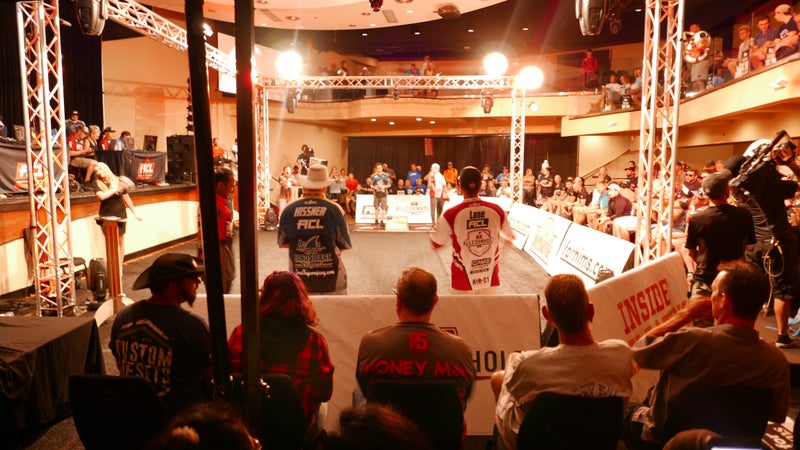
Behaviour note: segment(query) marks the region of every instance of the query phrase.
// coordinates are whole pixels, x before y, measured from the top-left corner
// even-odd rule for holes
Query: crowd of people
[[[713,88],[767,66],[796,53],[800,48],[798,44],[798,26],[800,15],[795,13],[790,4],[780,4],[774,10],[771,17],[765,14],[755,17],[752,24],[739,24],[734,31],[740,45],[729,58],[725,58],[722,51],[716,51],[712,48],[711,37],[699,24],[693,23],[683,35],[685,63],[680,77],[683,96]],[[624,109],[641,106],[641,68],[637,67],[629,72],[624,70],[609,71],[599,83],[597,58],[593,57],[592,50],[588,49],[580,67],[584,80],[584,88],[591,89],[602,88],[601,110]]]

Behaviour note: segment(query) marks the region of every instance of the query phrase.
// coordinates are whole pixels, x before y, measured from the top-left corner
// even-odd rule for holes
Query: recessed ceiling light
[[[422,121],[422,118],[421,117],[417,117],[416,120],[417,121]]]
[[[368,33],[366,32],[362,32],[362,34],[360,35],[364,36],[368,36]]]
[[[524,31],[529,31],[529,28],[527,26],[523,26],[522,29]]]
[[[260,23],[261,26],[265,26],[268,24],[265,22]]]
[[[468,27],[467,30],[468,33],[473,33],[474,31],[475,30],[471,27]]]
[[[374,23],[370,23],[369,26],[371,27],[375,27],[378,26]]]
[[[372,14],[368,12],[362,12],[361,15],[364,16],[369,16]]]
[[[300,20],[300,17],[296,16],[286,16],[286,19],[289,21],[296,21]]]
[[[374,118],[374,117],[369,120],[372,122],[376,122],[377,120],[377,118]]]
[[[389,121],[389,125],[395,125],[395,122],[393,121]]]
[[[406,12],[408,14],[413,14],[414,12],[415,11],[411,9],[407,9]]]
[[[422,33],[418,30],[414,30],[413,34],[416,36],[418,36]]]
[[[431,124],[432,125],[436,123],[436,121],[432,120],[428,122],[430,123],[428,124]]]

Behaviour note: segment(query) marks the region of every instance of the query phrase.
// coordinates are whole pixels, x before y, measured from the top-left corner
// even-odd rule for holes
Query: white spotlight
[[[544,79],[544,75],[541,69],[535,66],[525,66],[519,73],[516,80],[517,86],[526,89],[537,89],[541,87]]]
[[[508,70],[508,60],[505,55],[499,52],[491,52],[484,57],[483,62],[484,71],[487,75],[494,76],[502,76]]]
[[[284,78],[291,78],[299,76],[301,74],[302,64],[302,60],[299,54],[293,51],[286,51],[279,55],[276,61],[277,72]]]

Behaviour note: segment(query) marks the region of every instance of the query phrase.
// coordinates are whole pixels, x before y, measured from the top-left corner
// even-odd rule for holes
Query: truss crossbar
[[[108,18],[118,23],[181,52],[187,52],[186,30],[164,18],[151,10],[132,0],[108,0]],[[206,54],[207,64],[211,67],[230,76],[236,76],[235,62],[226,54],[206,42]]]
[[[510,91],[514,85],[514,77],[466,76],[351,76],[344,77],[339,76],[332,77],[301,77],[290,79],[283,79],[265,80],[265,85],[272,89],[363,89],[367,88],[404,89],[431,88],[448,89],[496,89]]]
[[[513,196],[514,202],[520,202],[523,198],[523,185],[522,180],[524,168],[525,138],[525,89],[512,89],[511,93],[512,97],[512,122],[510,139],[511,143],[510,160],[510,168]]]
[[[17,3],[18,38],[24,110],[24,119],[29,202],[33,235],[30,244],[36,266],[33,276],[36,288],[37,315],[42,315],[43,311],[62,316],[65,308],[75,308],[74,273],[71,247],[68,159],[64,126],[63,95],[59,18],[57,0],[51,2],[33,1]]]
[[[637,201],[637,213],[638,221],[635,260],[637,265],[656,259],[672,250],[672,207],[674,200],[674,170],[677,148],[680,89],[680,75],[682,67],[682,39],[684,4],[683,0],[647,0],[645,16],[644,50],[642,78],[642,99],[639,164],[639,183]],[[665,26],[665,40],[661,42],[662,26]],[[659,86],[659,73],[663,77]]]

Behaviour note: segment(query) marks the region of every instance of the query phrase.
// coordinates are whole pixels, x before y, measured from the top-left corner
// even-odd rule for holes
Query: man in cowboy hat
[[[331,181],[328,176],[326,166],[315,164],[309,167],[307,176],[297,176],[303,189],[303,196],[286,207],[280,217],[278,243],[281,248],[289,248],[290,269],[299,275],[310,293],[345,294],[347,286],[346,271],[341,258],[341,251],[352,247],[347,225],[342,208],[336,203],[326,199],[325,193]]]
[[[150,288],[151,297],[128,306],[117,314],[112,327],[109,346],[116,361],[121,376],[141,376],[149,380],[162,399],[169,412],[174,413],[188,406],[205,400],[211,377],[211,348],[209,328],[205,320],[179,306],[185,302],[193,306],[197,289],[204,271],[191,256],[184,254],[164,254],[156,259],[150,267],[140,274],[133,285],[134,290]]]

